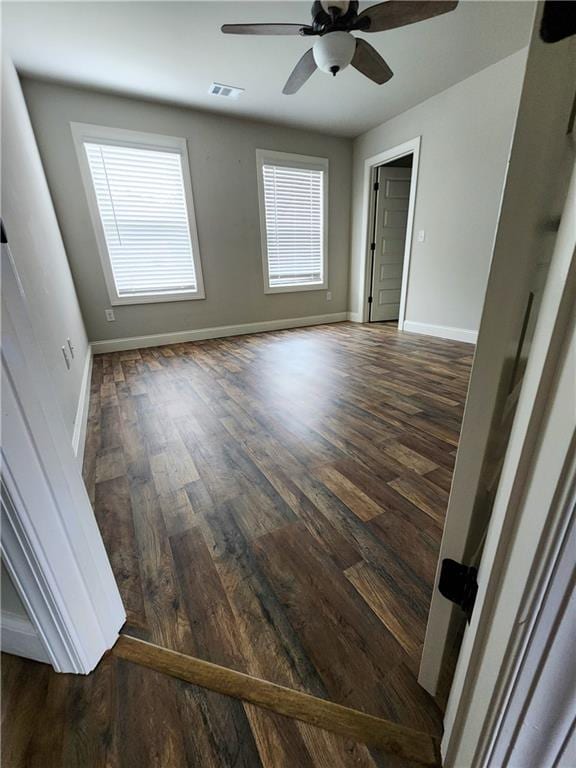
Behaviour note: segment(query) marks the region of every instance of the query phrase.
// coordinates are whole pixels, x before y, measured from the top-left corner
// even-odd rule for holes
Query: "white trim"
[[[343,322],[348,319],[348,312],[341,312],[332,314],[258,322],[168,333],[97,341],[90,343],[94,354],[129,350],[147,347],[233,336],[325,324]]]
[[[1,500],[2,512],[1,549],[3,562],[28,614],[31,625],[35,630],[46,652],[49,661],[56,671],[77,672],[87,671],[85,660],[77,650],[77,638],[69,626],[69,617],[56,588],[45,575],[48,563],[31,530],[29,511],[19,493],[3,453],[2,486]]]
[[[347,315],[347,320],[351,322],[362,323],[363,323],[363,319],[362,314],[361,312],[348,312]]]
[[[257,179],[261,244],[262,265],[265,294],[326,290],[328,286],[328,268],[329,194],[329,160],[325,158],[274,151],[256,149]],[[315,284],[271,287],[269,283],[268,259],[263,178],[262,167],[267,163],[282,166],[323,171],[323,281]]]
[[[70,436],[55,398],[51,377],[30,321],[29,303],[20,281],[8,245],[1,245],[2,262],[2,371],[2,517],[1,544],[2,560],[57,672],[87,673],[94,669],[103,654],[113,646],[126,616],[114,577],[72,447]]]
[[[515,417],[488,529],[478,576],[478,593],[470,624],[464,636],[446,712],[442,750],[447,766],[486,766],[505,714],[510,713],[509,704],[517,688],[523,660],[526,656],[559,554],[574,501],[576,421],[574,378],[576,366],[576,330],[573,311],[576,293],[576,168],[575,164],[549,269]],[[522,727],[524,707],[520,707],[514,726]],[[543,738],[550,740],[550,735],[544,731]]]
[[[478,331],[446,326],[436,325],[405,320],[403,330],[407,332],[415,333],[434,336],[442,338],[476,344],[478,336]]]
[[[572,676],[565,673],[573,664],[573,631],[576,612],[576,590],[573,583],[574,557],[576,550],[576,456],[572,450],[572,467],[567,471],[573,481],[565,489],[562,517],[569,521],[563,536],[558,537],[559,546],[548,564],[551,577],[545,589],[529,610],[531,617],[536,617],[532,628],[522,639],[522,649],[516,664],[506,706],[499,711],[496,726],[490,736],[487,753],[492,765],[527,765],[533,755],[538,755],[540,766],[569,766],[569,754],[576,756],[576,744],[568,745],[576,714],[576,696]]]
[[[75,122],[71,122],[70,126],[88,206],[94,229],[98,250],[111,305],[129,305],[205,299],[205,293],[191,178],[190,165],[186,139],[182,138]],[[170,150],[180,155],[194,267],[196,276],[197,290],[129,296],[119,296],[117,290],[90,171],[85,150],[83,145],[85,141],[90,141],[135,147],[142,149]]]
[[[1,648],[3,652],[46,663],[50,663],[50,659],[39,636],[30,620],[18,615],[3,610],[1,614]]]
[[[91,348],[89,344],[86,356],[81,384],[76,414],[74,424],[74,428],[72,440],[72,447],[80,468],[82,467],[84,452],[87,428],[90,394],[90,388],[93,356]]]
[[[363,193],[364,197],[362,211],[362,231],[365,237],[363,253],[360,266],[362,278],[361,282],[360,311],[363,322],[369,322],[369,310],[368,299],[371,289],[371,254],[370,245],[372,241],[372,236],[370,223],[374,214],[375,198],[373,187],[373,177],[377,167],[410,154],[413,155],[406,234],[398,325],[398,330],[405,330],[405,319],[409,280],[409,275],[412,247],[414,220],[418,177],[421,135],[395,147],[368,158],[364,161]]]
[[[562,45],[550,46],[541,41],[539,31],[543,2],[533,6],[531,40],[522,73],[523,81],[499,207],[498,221],[495,228],[489,274],[474,360],[468,391],[438,563],[447,558],[470,564],[473,553],[477,556],[488,519],[497,512],[493,504],[495,487],[487,488],[496,479],[490,467],[501,467],[502,451],[512,438],[510,431],[510,409],[514,409],[518,392],[509,388],[526,381],[525,359],[529,362],[534,352],[532,330],[542,311],[541,294],[543,282],[538,265],[550,262],[555,240],[554,231],[573,155],[573,137],[566,133],[575,90],[569,86],[572,62],[569,49]],[[453,621],[457,610],[437,589],[440,567],[438,567],[431,601],[418,681],[430,693],[435,696],[440,680],[444,689],[446,654],[456,653]],[[550,137],[537,154],[533,152],[534,143],[543,135]],[[522,363],[517,373],[525,375],[511,380],[514,360],[518,356]],[[444,717],[445,735],[453,727]],[[525,339],[522,328],[527,318],[529,322]],[[530,292],[536,293],[530,312]],[[487,457],[493,459],[487,469]],[[563,87],[549,87],[552,82]],[[469,625],[464,634],[472,632]],[[511,532],[507,526],[505,537]]]

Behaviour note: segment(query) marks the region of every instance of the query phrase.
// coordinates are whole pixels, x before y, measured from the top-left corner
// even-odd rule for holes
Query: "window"
[[[326,289],[327,285],[327,227],[328,159],[257,150],[258,183],[265,293]]]
[[[204,298],[204,293],[185,139],[72,123],[72,129],[111,303],[115,305]]]

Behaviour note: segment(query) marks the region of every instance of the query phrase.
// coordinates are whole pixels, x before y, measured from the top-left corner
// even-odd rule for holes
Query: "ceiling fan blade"
[[[278,23],[257,24],[226,24],[221,27],[221,31],[226,34],[247,35],[301,35],[303,29],[311,29],[308,25],[304,24]]]
[[[291,95],[297,92],[315,71],[317,68],[314,58],[312,49],[309,49],[300,59],[290,75],[282,91],[286,95]]]
[[[371,80],[378,84],[382,84],[393,78],[393,73],[386,62],[375,49],[375,48],[363,39],[357,39],[355,52],[351,64],[355,68]]]
[[[388,30],[428,19],[454,10],[458,4],[457,0],[449,1],[423,0],[418,1],[410,0],[390,0],[370,7],[359,14],[355,27],[366,32],[376,32]],[[369,27],[362,26],[367,22],[362,20],[369,20]]]

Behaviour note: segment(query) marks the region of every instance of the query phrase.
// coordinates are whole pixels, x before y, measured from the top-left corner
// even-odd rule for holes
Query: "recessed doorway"
[[[372,257],[371,262],[372,284],[369,322],[387,322],[396,325],[399,317],[402,277],[408,216],[413,155],[411,154],[377,167],[375,171],[374,193],[376,198],[372,225],[374,236],[371,246]]]
[[[420,137],[366,160],[365,172],[366,196],[366,240],[367,244],[365,308],[362,321],[387,323],[403,330],[409,279],[409,271],[416,190]]]

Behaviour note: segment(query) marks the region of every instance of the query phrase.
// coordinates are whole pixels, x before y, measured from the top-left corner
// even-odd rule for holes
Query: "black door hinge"
[[[368,298],[368,302],[370,305],[373,301],[373,298],[374,297],[370,296]]]
[[[5,244],[8,242],[4,226],[2,219],[0,219],[0,243]]]
[[[451,559],[445,558],[442,562],[438,587],[441,594],[446,598],[460,607],[464,612],[467,618],[468,624],[470,621],[478,588],[476,577],[477,575],[477,568],[464,565]]]
[[[374,182],[374,186],[373,187],[374,191],[378,191],[379,189],[379,182]]]
[[[375,250],[376,245],[373,241],[370,246],[370,249],[373,253]]]

